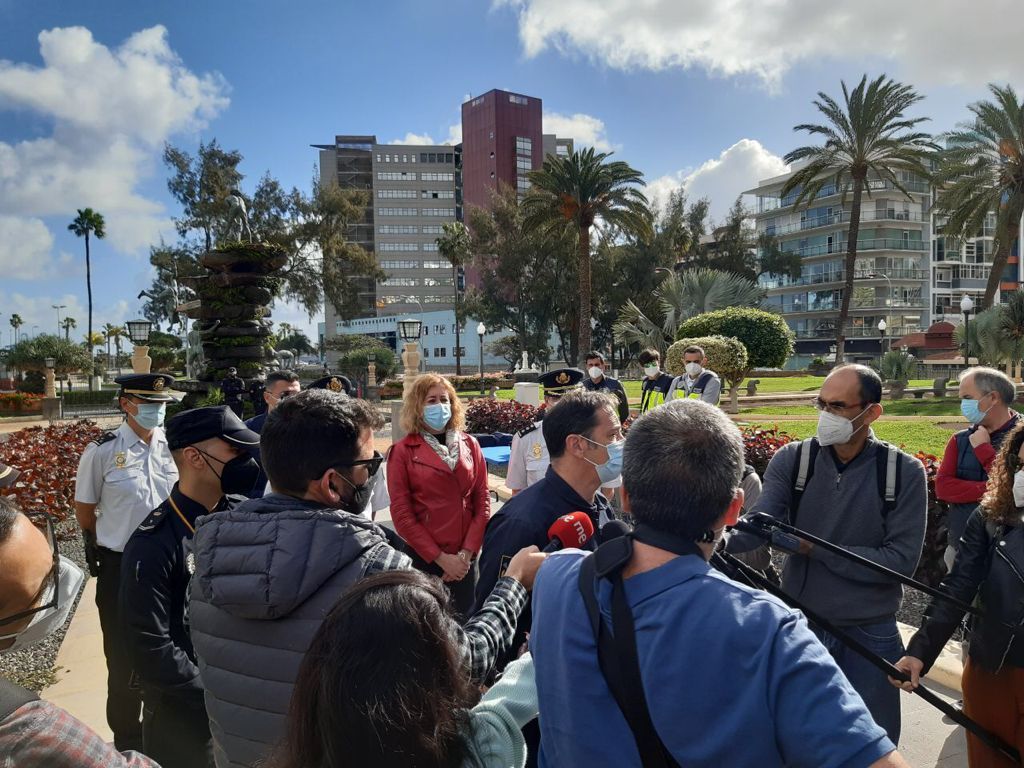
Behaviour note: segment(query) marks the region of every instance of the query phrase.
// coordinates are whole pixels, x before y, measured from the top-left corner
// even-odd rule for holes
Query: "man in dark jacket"
[[[374,449],[373,431],[382,426],[382,419],[369,403],[323,389],[306,391],[285,400],[268,417],[261,436],[261,455],[274,492],[260,499],[246,501],[233,510],[199,518],[194,539],[196,570],[191,586],[190,621],[206,697],[217,768],[250,766],[267,757],[284,733],[289,702],[300,663],[323,618],[346,588],[363,577],[380,571],[411,568],[410,558],[390,547],[382,529],[359,515],[371,493],[383,457]],[[462,627],[451,626],[463,646],[467,675],[475,681],[484,681],[499,654],[509,646],[533,576],[543,556],[534,550],[518,554],[482,609]]]
[[[199,768],[212,763],[209,726],[193,647],[185,622],[186,590],[191,576],[187,549],[199,516],[232,508],[246,498],[238,493],[250,488],[259,469],[249,452],[260,440],[226,405],[183,411],[167,423],[167,440],[180,476],[170,495],[133,533],[124,550],[120,598],[126,645],[131,659],[134,677],[143,692],[143,751],[166,768]]]
[[[267,417],[283,400],[298,393],[301,389],[299,378],[292,370],[278,370],[270,373],[267,377],[261,396],[264,407],[263,412],[257,411],[257,415],[245,421],[247,427],[257,434],[260,434]],[[244,493],[250,498],[260,498],[267,492],[268,479],[262,467],[262,461],[258,445],[253,455],[260,466],[259,474],[252,488]]]

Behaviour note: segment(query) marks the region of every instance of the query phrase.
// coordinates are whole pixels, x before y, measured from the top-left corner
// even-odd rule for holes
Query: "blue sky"
[[[51,304],[66,304],[84,333],[86,294],[82,243],[65,231],[77,208],[90,206],[106,214],[109,236],[93,248],[94,325],[125,320],[139,313],[138,291],[149,285],[148,244],[174,237],[168,221],[177,211],[166,190],[160,152],[165,140],[190,149],[209,138],[242,152],[247,191],[267,169],[287,186],[309,187],[317,155],[309,144],[330,142],[336,133],[375,133],[380,141],[458,139],[459,106],[466,96],[501,87],[543,98],[547,128],[610,151],[643,171],[657,196],[682,183],[693,197],[710,195],[715,214],[722,215],[737,194],[784,167],[779,157],[802,141],[791,126],[814,117],[811,100],[818,89],[838,95],[840,79],[884,72],[912,83],[927,97],[921,108],[939,131],[966,117],[965,104],[984,96],[984,83],[1024,71],[1024,55],[1007,20],[1018,15],[1013,0],[977,0],[967,38],[960,13],[923,0],[861,0],[853,13],[805,0],[702,2],[695,0],[555,0],[326,2],[137,2],[102,0],[86,3],[0,0],[0,328],[7,344],[12,311],[27,319],[25,330],[54,331],[57,318]],[[282,304],[274,318],[316,328],[298,308]]]

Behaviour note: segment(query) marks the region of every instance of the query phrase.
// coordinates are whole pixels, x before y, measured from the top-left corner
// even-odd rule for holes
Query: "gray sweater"
[[[900,451],[899,492],[895,507],[886,515],[878,489],[876,451],[886,447],[871,434],[863,451],[839,472],[831,447],[818,449],[813,475],[804,492],[796,521],[791,510],[794,499],[792,480],[799,443],[787,444],[774,455],[765,474],[761,495],[752,513],[765,513],[907,576],[914,574],[923,546],[927,512],[927,489],[923,466],[916,458]],[[838,626],[873,623],[894,618],[902,597],[902,587],[895,581],[817,546],[807,555],[789,555],[783,572],[782,587],[790,595]],[[732,534],[727,545],[728,551],[743,552],[757,547],[764,540],[752,534]]]

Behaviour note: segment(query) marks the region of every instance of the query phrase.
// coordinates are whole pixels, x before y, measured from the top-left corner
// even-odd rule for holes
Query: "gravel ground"
[[[11,653],[0,653],[0,676],[36,692],[55,682],[56,678],[55,664],[58,651],[77,606],[77,598],[76,604],[64,626],[40,643],[24,650]],[[57,525],[59,553],[78,564],[89,579],[85,562],[83,546],[78,525],[73,518]]]

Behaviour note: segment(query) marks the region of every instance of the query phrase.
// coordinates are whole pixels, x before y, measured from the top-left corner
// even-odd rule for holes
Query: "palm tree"
[[[9,319],[9,323],[14,331],[14,343],[18,343],[19,333],[19,328],[24,325],[24,321],[18,313],[13,313]]]
[[[523,200],[527,227],[538,226],[552,233],[568,225],[575,230],[577,237],[577,260],[580,309],[576,336],[578,355],[585,355],[591,346],[591,229],[598,220],[624,233],[646,239],[652,234],[652,217],[647,198],[638,188],[645,185],[641,173],[623,161],[608,162],[611,153],[598,153],[590,147],[561,158],[549,155],[541,169],[529,174],[531,189]]]
[[[630,299],[623,308],[613,329],[616,339],[626,345],[637,344],[643,348],[656,348],[663,356],[667,348],[675,339],[676,331],[684,321],[699,314],[731,306],[759,307],[766,292],[753,281],[736,273],[704,268],[678,273],[673,271],[663,280],[654,293],[660,309],[660,317],[649,317]]]
[[[88,311],[87,338],[92,340],[93,334],[92,321],[93,303],[92,299],[91,278],[90,233],[94,234],[97,239],[105,238],[105,222],[102,215],[90,208],[77,210],[77,217],[68,225],[68,229],[73,232],[76,236],[85,238],[85,243],[87,274]],[[90,371],[89,380],[90,392],[93,388],[93,377]]]
[[[946,234],[961,239],[973,237],[982,231],[985,219],[992,212],[996,213],[993,262],[981,307],[991,306],[1007,263],[1018,223],[1024,210],[1024,106],[1012,87],[989,84],[994,101],[980,101],[969,106],[975,118],[945,135],[946,147],[940,154],[940,163],[933,182],[942,189],[935,209],[949,217],[944,229]]]
[[[67,316],[61,323],[61,325],[65,331],[65,340],[68,341],[69,340],[70,330],[77,327],[77,323],[74,317]]]
[[[905,112],[923,98],[910,86],[899,83],[882,75],[869,83],[866,74],[851,92],[842,81],[843,105],[821,91],[813,105],[828,119],[825,124],[799,124],[793,129],[825,137],[824,146],[804,146],[787,153],[785,163],[807,162],[783,184],[780,196],[784,198],[798,189],[794,208],[811,205],[824,185],[831,183],[841,190],[841,204],[845,205],[848,192],[853,191],[845,263],[845,280],[836,332],[836,363],[843,361],[847,318],[853,291],[863,193],[867,192],[870,198],[869,174],[882,180],[912,199],[899,176],[899,171],[911,171],[925,178],[929,176],[927,164],[935,147],[929,135],[915,130],[917,125],[928,118],[907,118]]]
[[[443,235],[435,240],[439,253],[452,265],[456,342],[456,375],[461,375],[461,359],[462,355],[461,340],[461,325],[463,321],[460,309],[460,296],[458,275],[459,269],[467,263],[470,257],[470,238],[468,230],[462,222],[449,222],[442,225]]]
[[[1006,297],[1006,303],[1001,306],[1001,317],[1002,333],[1015,344],[1017,351],[1024,350],[1024,289],[1018,289]],[[1016,366],[1021,364],[1021,355],[1016,355],[1012,362]]]
[[[954,331],[954,336],[958,345],[968,349],[967,340],[972,357],[975,357],[980,365],[996,367],[1008,361],[1020,359],[1024,350],[1024,344],[1020,339],[1009,336],[1006,332],[1007,317],[1003,306],[996,305],[977,314],[970,324],[967,333],[963,324],[957,326]]]
[[[109,341],[113,339],[115,347],[115,362],[118,375],[121,375],[121,365],[120,361],[121,349],[121,339],[126,333],[126,328],[122,326],[116,326],[108,323],[105,328],[105,332],[108,342],[108,353],[109,351]]]
[[[103,340],[106,344],[107,364],[107,368],[111,367],[111,354],[110,350],[113,337],[111,332],[117,327],[108,322],[102,327]]]

